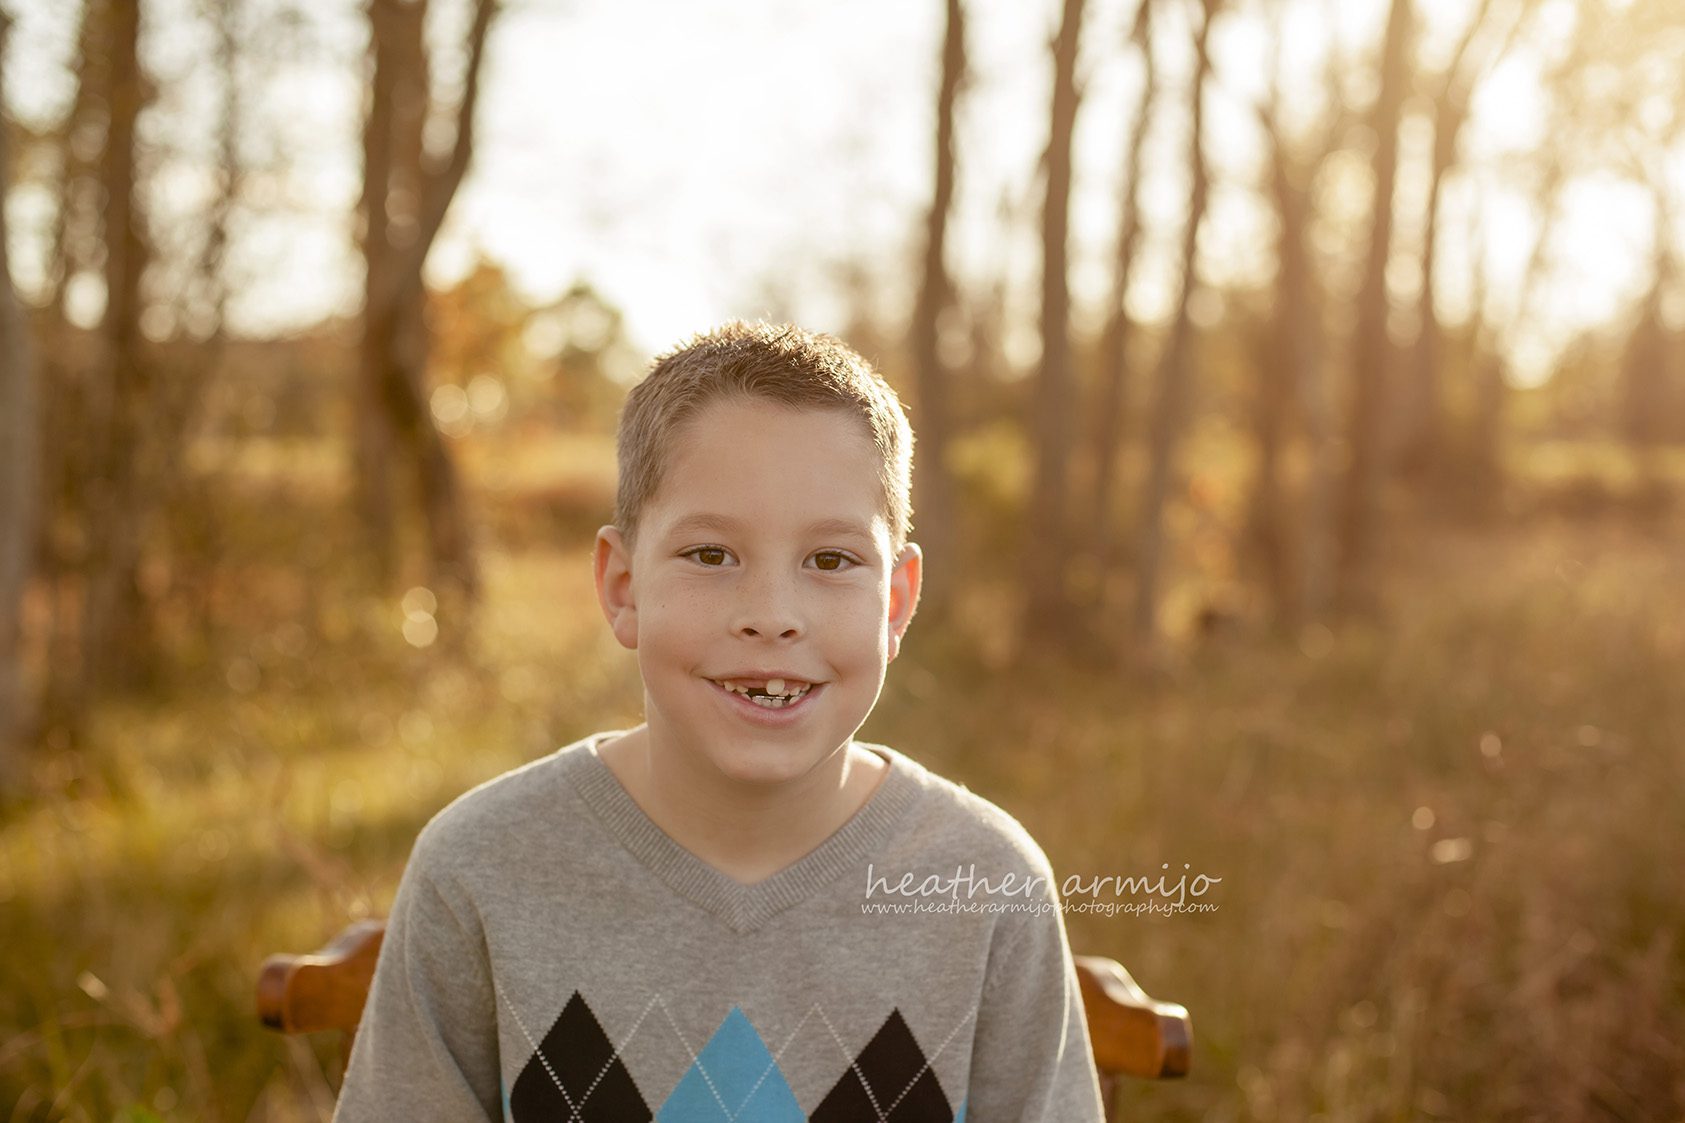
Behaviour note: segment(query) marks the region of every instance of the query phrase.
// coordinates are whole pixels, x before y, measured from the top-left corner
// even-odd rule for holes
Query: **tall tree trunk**
[[[196,10],[213,32],[211,55],[204,62],[217,81],[215,190],[206,207],[203,238],[183,302],[203,312],[204,341],[170,365],[170,378],[159,382],[159,413],[178,448],[202,447],[201,429],[212,384],[223,373],[228,341],[227,312],[232,293],[228,251],[245,171],[240,143],[251,124],[243,94],[241,24],[248,21],[254,6],[245,0],[196,0]],[[174,457],[158,485],[159,535],[172,562],[158,596],[170,598],[184,623],[194,629],[193,643],[208,650],[214,643],[217,618],[212,577],[223,554],[227,529],[203,517],[213,500],[217,471],[185,471],[186,457]]]
[[[1191,121],[1187,151],[1191,176],[1191,188],[1181,254],[1181,290],[1168,339],[1159,366],[1150,437],[1148,474],[1143,494],[1133,624],[1136,640],[1149,649],[1157,640],[1159,599],[1165,549],[1164,513],[1176,472],[1175,457],[1182,427],[1192,399],[1195,364],[1190,361],[1192,346],[1191,302],[1198,285],[1197,245],[1208,201],[1208,168],[1204,153],[1204,90],[1211,68],[1208,45],[1211,26],[1220,0],[1202,0],[1201,18],[1195,31],[1195,67],[1189,95]]]
[[[910,334],[918,387],[920,461],[918,514],[919,540],[928,557],[935,558],[946,576],[925,595],[920,610],[938,620],[947,617],[963,561],[957,545],[957,502],[947,454],[954,428],[950,389],[951,374],[942,359],[939,342],[940,319],[953,305],[952,281],[946,265],[945,244],[955,185],[954,123],[955,107],[965,72],[965,26],[962,0],[946,0],[946,27],[941,54],[934,158],[933,195],[927,219],[922,281],[913,314]]]
[[[1266,101],[1257,109],[1258,125],[1267,138],[1270,158],[1269,191],[1278,219],[1272,316],[1256,372],[1254,414],[1258,458],[1249,505],[1247,540],[1263,571],[1273,622],[1284,633],[1325,613],[1330,599],[1333,563],[1332,510],[1334,445],[1323,359],[1322,315],[1310,235],[1313,210],[1311,186],[1321,165],[1339,145],[1349,123],[1349,114],[1337,108],[1324,122],[1303,157],[1296,157],[1282,110],[1281,88],[1285,61],[1280,21],[1274,26],[1275,60]],[[1292,421],[1297,418],[1303,431],[1306,471],[1302,493],[1295,509],[1283,477]],[[1329,56],[1329,88],[1337,88],[1336,61]]]
[[[1064,0],[1061,23],[1054,45],[1054,71],[1042,231],[1044,256],[1041,313],[1042,356],[1035,391],[1035,462],[1024,556],[1024,590],[1022,634],[1027,643],[1035,647],[1073,637],[1068,632],[1075,616],[1066,585],[1066,563],[1072,552],[1072,529],[1069,524],[1070,456],[1075,443],[1075,382],[1070,355],[1067,262],[1068,215],[1072,173],[1072,143],[1079,98],[1075,77],[1084,7],[1084,0]]]
[[[1347,610],[1366,604],[1373,595],[1371,567],[1382,478],[1381,420],[1388,382],[1390,352],[1386,270],[1390,256],[1393,226],[1393,203],[1398,160],[1398,128],[1408,80],[1409,45],[1412,37],[1412,0],[1393,0],[1383,42],[1380,86],[1371,119],[1376,142],[1369,248],[1358,303],[1347,436],[1350,455],[1339,511],[1340,561],[1336,608]]]
[[[82,687],[86,692],[136,680],[152,642],[136,577],[151,466],[146,449],[152,434],[152,386],[140,331],[141,281],[149,256],[137,204],[135,131],[144,93],[138,60],[139,0],[112,0],[105,8],[108,54],[108,124],[102,158],[106,306],[100,330],[104,410],[94,421],[94,454],[87,486],[87,530],[91,544],[81,631]]]
[[[1389,458],[1407,473],[1420,477],[1442,461],[1446,438],[1443,395],[1444,332],[1439,314],[1436,279],[1443,184],[1456,162],[1461,132],[1468,119],[1473,95],[1482,71],[1489,70],[1508,50],[1525,19],[1526,7],[1519,7],[1499,47],[1476,65],[1467,63],[1471,48],[1487,25],[1494,9],[1493,0],[1481,0],[1453,51],[1433,93],[1434,135],[1423,237],[1418,335],[1408,356],[1410,376],[1400,388],[1399,410],[1402,422],[1394,429],[1396,446]]]
[[[1434,145],[1425,219],[1418,334],[1410,356],[1413,378],[1403,389],[1402,400],[1404,423],[1400,428],[1400,447],[1397,453],[1400,469],[1418,476],[1439,460],[1443,442],[1443,398],[1440,371],[1443,360],[1443,334],[1436,297],[1437,250],[1443,180],[1454,158],[1456,141],[1464,115],[1460,107],[1443,101],[1436,106]]]
[[[1495,502],[1505,481],[1504,422],[1509,392],[1501,339],[1494,336],[1487,351],[1475,359],[1475,407],[1467,445],[1472,478],[1487,502]],[[1554,158],[1547,166],[1538,194],[1541,218],[1538,236],[1530,249],[1508,335],[1522,329],[1530,317],[1545,270],[1546,252],[1559,218],[1559,196],[1566,178],[1563,161]]]
[[[1661,318],[1661,286],[1659,276],[1644,299],[1641,312],[1623,351],[1620,372],[1621,435],[1629,446],[1644,460],[1653,448],[1666,437],[1673,423],[1666,413],[1669,385],[1672,380],[1672,342]]]
[[[39,469],[37,374],[27,321],[13,286],[8,249],[9,228],[0,205],[0,795],[11,789],[22,771],[21,750],[29,719],[20,641],[23,602],[30,584],[36,543],[41,481]],[[9,133],[0,118],[0,203],[8,196],[10,183]],[[4,90],[4,63],[11,17],[0,9],[0,91]]]
[[[1131,39],[1144,64],[1143,88],[1131,122],[1118,225],[1111,304],[1103,335],[1100,358],[1099,394],[1092,445],[1094,480],[1089,513],[1088,550],[1094,561],[1094,580],[1084,599],[1089,610],[1100,608],[1115,561],[1116,516],[1112,509],[1121,466],[1118,461],[1125,431],[1131,346],[1136,328],[1126,306],[1142,231],[1140,216],[1145,177],[1142,173],[1142,152],[1157,93],[1157,76],[1151,40],[1152,0],[1139,0]]]
[[[353,411],[355,503],[378,583],[389,587],[397,577],[398,543],[394,488],[394,462],[397,440],[394,424],[383,400],[384,369],[394,348],[393,331],[380,299],[395,287],[391,274],[396,265],[392,251],[388,208],[395,192],[394,145],[398,107],[407,93],[412,105],[425,95],[425,86],[417,93],[413,74],[406,78],[394,57],[399,21],[420,15],[408,5],[369,0],[371,71],[370,93],[363,134],[364,180],[359,207],[365,268],[364,312],[359,349],[359,371]]]
[[[1651,185],[1654,202],[1653,278],[1625,348],[1620,369],[1621,433],[1649,481],[1656,473],[1655,448],[1679,431],[1679,422],[1671,416],[1676,397],[1675,343],[1663,319],[1664,296],[1674,285],[1676,267],[1669,243],[1673,226],[1665,176],[1658,171]]]
[[[1254,389],[1253,416],[1258,455],[1249,502],[1248,538],[1262,568],[1275,624],[1286,631],[1296,627],[1305,608],[1306,585],[1294,575],[1303,568],[1294,564],[1295,549],[1310,545],[1302,535],[1295,541],[1282,479],[1282,463],[1293,402],[1317,376],[1311,369],[1315,351],[1316,315],[1312,297],[1308,236],[1310,202],[1305,184],[1297,178],[1280,118],[1278,88],[1272,82],[1272,99],[1264,118],[1269,133],[1271,155],[1270,186],[1278,217],[1277,268],[1274,284],[1274,313],[1260,357]],[[1326,420],[1319,411],[1306,410],[1313,465],[1317,464]],[[1314,475],[1305,513],[1325,511]]]
[[[425,151],[422,138],[429,102],[425,41],[425,0],[370,0],[371,47],[374,57],[374,92],[365,126],[364,250],[367,266],[359,399],[359,508],[371,523],[386,578],[395,571],[396,527],[390,482],[379,477],[400,444],[415,472],[432,582],[444,593],[471,602],[478,592],[478,573],[464,499],[455,467],[428,410],[426,387],[427,336],[422,271],[429,251],[470,162],[485,45],[498,0],[477,0],[469,32],[464,92],[456,113],[454,145],[443,158]]]
[[[1291,608],[1282,615],[1286,625],[1323,618],[1333,603],[1337,561],[1334,518],[1336,495],[1336,441],[1318,289],[1312,275],[1308,223],[1301,225],[1295,243],[1301,278],[1289,283],[1284,328],[1290,338],[1296,365],[1295,391],[1301,413],[1307,457],[1307,471],[1296,539],[1298,576]]]
[[[39,562],[48,610],[44,648],[44,672],[37,723],[44,739],[59,743],[73,739],[86,712],[81,653],[81,625],[91,536],[85,532],[92,500],[86,482],[94,475],[97,405],[106,389],[103,370],[92,370],[77,344],[81,334],[68,320],[66,294],[71,277],[97,268],[99,153],[87,153],[69,141],[80,132],[105,131],[108,91],[105,5],[91,0],[80,12],[74,58],[75,92],[61,129],[61,155],[52,192],[57,201],[51,233],[40,365],[43,501]]]

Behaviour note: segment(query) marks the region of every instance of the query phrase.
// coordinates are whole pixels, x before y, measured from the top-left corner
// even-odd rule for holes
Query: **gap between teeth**
[[[792,690],[786,691],[784,680],[774,679],[767,683],[762,693],[772,695],[793,701],[803,696],[812,689],[812,684],[803,685]],[[732,685],[724,682],[716,682],[724,689],[747,696],[751,694],[750,688]]]

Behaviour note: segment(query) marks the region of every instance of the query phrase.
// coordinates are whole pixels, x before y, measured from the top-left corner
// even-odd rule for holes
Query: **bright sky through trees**
[[[910,303],[917,224],[928,190],[939,5],[867,0],[844,5],[743,0],[651,7],[605,0],[512,0],[492,35],[476,162],[430,264],[434,281],[449,281],[482,252],[505,265],[532,299],[548,299],[582,276],[625,309],[636,342],[652,350],[730,315],[793,315],[820,327],[840,327],[847,314],[839,278],[851,264],[863,268],[881,312],[897,316]],[[350,222],[357,194],[363,17],[352,0],[312,2],[294,37],[246,66],[268,118],[252,135],[248,159],[267,167],[253,182],[234,257],[245,278],[235,313],[248,332],[289,330],[329,314],[354,312],[359,289]],[[954,255],[961,280],[985,285],[1003,271],[1023,330],[1015,358],[1032,357],[1039,157],[1044,141],[1053,3],[971,0],[973,82],[963,102]],[[1470,252],[1484,252],[1494,314],[1505,317],[1540,226],[1533,190],[1549,126],[1540,72],[1575,33],[1570,0],[1545,0],[1545,9],[1481,89],[1464,140],[1464,176],[1448,186],[1440,289],[1450,321],[1466,316]],[[1533,322],[1509,342],[1518,380],[1537,380],[1574,332],[1624,315],[1650,279],[1653,210],[1648,190],[1608,172],[1571,181]],[[1242,103],[1263,93],[1272,51],[1265,13],[1277,0],[1236,0],[1212,39],[1220,88],[1210,101],[1210,153],[1218,178],[1202,252],[1208,281],[1260,284],[1273,270],[1270,209],[1255,192],[1265,148]],[[1071,276],[1080,326],[1093,324],[1108,282],[1124,117],[1141,72],[1124,47],[1132,4],[1095,4],[1084,42],[1085,99],[1078,131]],[[205,39],[190,0],[148,2],[144,57],[167,91],[146,131],[168,172],[155,181],[158,213],[188,213],[206,190],[210,98],[192,96]],[[1282,0],[1290,114],[1310,125],[1327,103],[1322,60],[1331,42],[1355,59],[1374,52],[1382,0]],[[28,123],[42,125],[65,105],[76,5],[49,0],[10,0],[19,17],[6,97]],[[1179,99],[1167,99],[1149,134],[1148,255],[1131,303],[1145,317],[1165,314],[1185,191]],[[1398,244],[1413,265],[1425,179],[1426,130],[1405,130]],[[12,196],[20,284],[37,285],[50,196],[23,189]],[[1416,61],[1429,69],[1443,65],[1473,0],[1420,0],[1426,26]],[[1330,215],[1365,224],[1366,170],[1358,158],[1330,183]],[[1166,80],[1179,85],[1188,75],[1185,26],[1168,18],[1158,23]],[[460,4],[434,0],[440,43],[459,41]],[[72,289],[73,305],[85,319],[99,311],[98,282]],[[1400,296],[1420,285],[1419,269],[1396,268],[1391,281]],[[1670,159],[1672,193],[1685,197],[1685,159]],[[1373,91],[1370,81],[1349,83],[1341,95],[1361,106]],[[280,0],[251,0],[251,16],[283,7]]]

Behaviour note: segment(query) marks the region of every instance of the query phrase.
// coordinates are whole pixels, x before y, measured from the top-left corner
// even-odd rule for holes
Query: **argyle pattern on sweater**
[[[516,1123],[574,1120],[585,1123],[821,1123],[881,1120],[897,1123],[953,1123],[964,1120],[963,1102],[956,1112],[931,1067],[930,1061],[896,1008],[860,1051],[851,1057],[820,1006],[814,1005],[787,1041],[775,1050],[737,1006],[733,1008],[707,1042],[698,1050],[680,1082],[662,1097],[645,1096],[585,1000],[576,991],[535,1049],[505,1100],[505,1115]],[[836,1081],[811,1113],[804,1112],[778,1064],[780,1056],[810,1024],[817,1034],[829,1034],[842,1056]],[[648,1022],[661,1022],[659,997],[651,1000],[630,1033],[637,1034]],[[675,1046],[691,1051],[680,1036]]]

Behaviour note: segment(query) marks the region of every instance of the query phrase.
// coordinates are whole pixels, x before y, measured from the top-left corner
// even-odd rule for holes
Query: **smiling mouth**
[[[796,705],[823,683],[811,683],[789,688],[781,693],[769,692],[763,688],[753,688],[741,686],[734,686],[718,680],[708,679],[713,685],[728,693],[737,695],[760,708],[770,710],[786,709]]]

